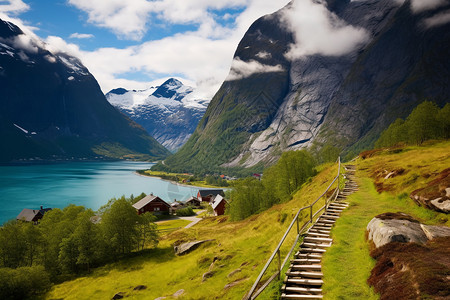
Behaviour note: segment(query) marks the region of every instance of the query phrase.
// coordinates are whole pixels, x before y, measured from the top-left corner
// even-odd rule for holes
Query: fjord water
[[[95,210],[107,202],[111,197],[138,195],[143,192],[157,195],[167,202],[171,202],[175,199],[184,200],[197,193],[198,188],[179,186],[157,178],[140,176],[135,174],[135,170],[151,168],[152,164],[143,162],[115,161],[117,162],[71,162],[54,164],[9,166],[0,166],[0,225],[6,221],[15,218],[23,208],[37,209],[41,206],[55,208],[63,208],[69,204],[82,205]]]

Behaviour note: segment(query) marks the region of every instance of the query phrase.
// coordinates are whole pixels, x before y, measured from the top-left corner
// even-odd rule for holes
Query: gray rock
[[[446,213],[450,213],[450,199],[444,199],[441,197],[430,201],[431,204],[435,206],[438,210]]]
[[[367,226],[368,239],[372,241],[377,248],[391,242],[400,242],[404,243],[413,242],[423,244],[432,239],[438,237],[445,237],[450,236],[450,228],[442,226],[433,226],[421,224],[410,216],[402,213],[386,213],[377,216],[371,220]]]
[[[437,237],[445,237],[450,236],[450,229],[449,227],[439,226],[433,226],[421,224],[421,227],[425,234],[426,234],[427,238],[431,240]]]
[[[215,273],[215,271],[207,271],[209,272],[204,273],[202,277],[202,282],[206,281],[207,279],[212,277]]]
[[[247,278],[245,278],[243,279],[237,280],[233,282],[229,283],[225,285],[224,290],[226,290],[237,285],[242,282],[247,280]]]
[[[119,292],[115,294],[112,298],[113,300],[120,299],[125,298],[123,297],[127,294],[123,292]]]
[[[212,239],[208,240],[196,241],[180,244],[182,245],[174,246],[174,250],[176,255],[183,255],[188,253],[194,250],[200,245],[203,243],[211,241],[214,241],[214,239]]]
[[[372,241],[377,248],[391,242],[401,242],[405,243],[412,242],[421,243],[425,243],[429,240],[426,235],[422,229],[419,223],[414,222],[407,220],[387,219],[383,220],[378,218],[373,218],[367,226],[368,235],[368,239]]]
[[[231,272],[227,275],[227,277],[231,277],[236,274],[242,271],[240,268],[237,269]]]
[[[182,295],[183,293],[184,295],[185,290],[183,289],[181,289],[179,290],[173,294],[173,297],[178,297]]]

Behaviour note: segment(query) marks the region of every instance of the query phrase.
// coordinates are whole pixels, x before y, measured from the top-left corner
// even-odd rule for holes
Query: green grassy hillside
[[[322,171],[296,193],[293,200],[273,207],[267,211],[238,222],[229,222],[227,216],[206,218],[192,228],[178,230],[163,237],[157,249],[146,251],[135,256],[94,270],[92,274],[56,285],[47,296],[48,299],[89,299],[93,298],[110,299],[116,292],[125,292],[128,299],[154,299],[165,295],[169,300],[176,291],[185,290],[178,299],[240,299],[248,291],[298,209],[313,200],[322,193],[337,172],[336,166],[323,166]],[[369,255],[368,244],[365,240],[365,228],[372,217],[377,214],[389,211],[403,211],[428,224],[450,224],[447,215],[429,211],[416,205],[407,197],[408,193],[432,180],[441,171],[450,165],[450,142],[371,153],[373,157],[359,158],[357,161],[360,190],[349,198],[351,205],[342,215],[332,233],[335,243],[325,257],[323,269],[326,283],[324,287],[325,295],[328,299],[377,299],[378,297],[366,283],[374,262]],[[174,256],[173,245],[188,241],[214,239],[185,256]],[[405,168],[405,173],[382,181],[384,186],[390,188],[379,193],[376,191],[381,179],[377,175],[378,170],[392,170],[400,167]],[[279,283],[274,283],[261,299],[275,297]],[[136,291],[132,289],[139,285],[146,285],[147,289]],[[203,275],[208,272],[211,277],[202,279]],[[288,237],[288,241],[293,242],[294,235]],[[288,251],[282,247],[282,256]]]

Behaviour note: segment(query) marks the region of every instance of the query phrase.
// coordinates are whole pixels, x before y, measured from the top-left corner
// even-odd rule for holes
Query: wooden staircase
[[[356,168],[354,165],[348,165],[344,167],[346,171],[344,176],[347,180],[344,189],[338,193],[337,200],[330,204],[325,212],[321,215],[317,221],[305,234],[299,250],[291,261],[290,266],[286,273],[284,284],[281,289],[281,299],[322,299],[323,297],[321,288],[323,283],[321,268],[321,262],[322,256],[331,245],[333,241],[330,236],[331,228],[339,217],[341,212],[349,205],[345,200],[347,196],[358,190],[358,186],[354,179]]]

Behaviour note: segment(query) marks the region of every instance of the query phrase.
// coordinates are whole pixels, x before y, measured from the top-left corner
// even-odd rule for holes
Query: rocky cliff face
[[[319,2],[294,1],[276,13],[261,18],[252,25],[238,46],[229,76],[211,102],[205,115],[191,138],[178,154],[166,161],[170,166],[190,168],[186,158],[205,165],[218,164],[226,167],[241,166],[254,166],[260,162],[269,163],[278,157],[282,151],[299,149],[316,144],[331,143],[347,153],[371,146],[381,131],[398,117],[405,117],[417,104],[426,99],[432,99],[442,106],[448,100],[450,92],[449,60],[450,24],[447,20],[449,6],[446,2],[437,6],[423,5],[416,1],[371,0],[363,1],[332,0]],[[309,23],[310,19],[318,20],[317,24]]]
[[[0,20],[0,161],[6,161],[38,158],[43,159],[60,159],[106,157],[121,157],[162,158],[170,153],[145,132],[145,130],[119,112],[107,102],[96,80],[77,58],[64,53],[53,53],[47,50],[45,44],[35,37],[24,34],[22,30],[12,23]]]
[[[121,88],[112,90],[105,95],[110,103],[146,129],[148,133],[164,146],[171,151],[175,151],[184,145],[194,131],[205,112],[209,101],[207,100],[200,100],[195,97],[193,88],[182,84],[179,80],[172,78],[157,87],[151,87],[145,90],[126,90]]]

